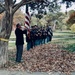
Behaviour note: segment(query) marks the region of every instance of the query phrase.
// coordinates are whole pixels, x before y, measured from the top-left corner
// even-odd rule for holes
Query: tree
[[[8,52],[7,52],[8,51],[8,42],[11,34],[11,31],[12,31],[13,18],[14,14],[22,6],[29,3],[34,3],[40,5],[40,4],[42,5],[45,6],[45,5],[42,4],[46,4],[47,7],[49,3],[52,3],[52,2],[49,2],[49,0],[22,0],[19,3],[16,3],[16,0],[0,0],[0,13],[4,13],[4,16],[3,15],[2,22],[0,26],[0,59],[1,61],[0,61],[0,66],[8,61],[8,54],[7,54]],[[53,0],[53,2],[58,0]],[[53,5],[54,6],[54,4]],[[52,1],[52,0],[51,0]],[[36,6],[36,5],[35,5]],[[39,6],[40,7],[40,6]]]
[[[31,19],[31,26],[36,25],[37,21],[37,18],[34,16],[32,16]]]
[[[45,19],[47,22],[48,25],[49,23],[50,27],[51,25],[54,31],[57,29],[60,29],[62,24],[62,20],[64,19],[64,14],[60,12],[52,13],[51,12],[45,16]]]
[[[75,10],[72,14],[71,12],[69,19],[67,21],[68,24],[72,24],[75,23]]]
[[[38,2],[36,1],[40,2],[42,0],[22,0],[18,3],[16,3],[16,0],[0,0],[0,13],[2,13],[3,11],[4,15],[2,19],[2,22],[0,26],[0,58],[1,62],[0,60],[0,66],[8,61],[8,53],[7,55],[8,51],[7,53],[8,49],[8,43],[11,33],[12,29],[13,17],[15,12],[22,6],[28,3],[35,2],[35,1]]]
[[[14,26],[13,27],[15,28],[17,23],[21,23],[19,24],[24,25],[25,19],[25,14],[20,10],[22,9],[20,9],[16,11],[13,18],[13,24]]]
[[[70,27],[71,31],[75,32],[75,24],[74,24]]]
[[[66,8],[68,8],[72,6],[72,2],[75,2],[75,0],[62,0],[63,4],[65,1],[66,5]]]

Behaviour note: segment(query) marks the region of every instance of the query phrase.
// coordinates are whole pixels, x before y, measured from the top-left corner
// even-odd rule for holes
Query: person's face
[[[21,28],[20,24],[18,27],[19,28]]]

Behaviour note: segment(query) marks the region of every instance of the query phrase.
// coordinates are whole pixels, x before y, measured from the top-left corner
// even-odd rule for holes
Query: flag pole
[[[26,4],[25,13],[25,25],[28,29],[28,24],[30,24],[26,21],[28,20],[29,22],[28,15],[29,17],[28,12],[28,4]]]
[[[25,15],[25,25],[29,30],[30,28],[30,16],[28,6],[28,4],[26,4],[26,8]]]
[[[28,11],[28,4],[26,4],[26,14]]]
[[[25,26],[28,28],[26,29],[30,29],[30,16],[28,6],[28,4],[26,4],[25,15]]]

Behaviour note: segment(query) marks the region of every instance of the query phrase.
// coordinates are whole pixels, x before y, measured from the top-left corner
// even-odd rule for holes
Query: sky
[[[74,4],[73,2],[71,7],[66,9],[66,5],[65,4],[61,4],[61,12],[67,12],[65,11],[75,10],[75,2]],[[17,0],[17,3],[21,1],[22,0]],[[22,7],[22,11],[26,8]],[[60,0],[60,1],[61,1],[62,0]]]
[[[16,0],[17,3],[21,1],[22,0]]]
[[[64,4],[61,5],[61,11],[64,12],[67,10],[67,11],[74,10],[75,10],[75,3],[73,3],[71,7],[66,9],[66,5]]]

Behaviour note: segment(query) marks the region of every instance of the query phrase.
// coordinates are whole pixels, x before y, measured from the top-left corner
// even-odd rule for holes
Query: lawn
[[[14,31],[12,31],[9,41],[9,45],[8,43],[9,48],[14,48],[15,46],[15,36]]]
[[[52,40],[51,43],[59,44],[59,45],[63,46],[64,49],[74,52],[72,51],[75,51],[75,33],[74,33],[70,31],[56,31],[58,32],[54,32],[54,35]]]
[[[75,51],[75,33],[74,33],[70,31],[55,31],[57,32],[53,32],[53,37],[51,42],[49,43],[53,43],[58,44],[62,46],[63,46],[64,49],[71,51]],[[15,48],[15,36],[14,31],[12,31],[9,43],[9,48]],[[26,45],[26,42],[25,43]]]

